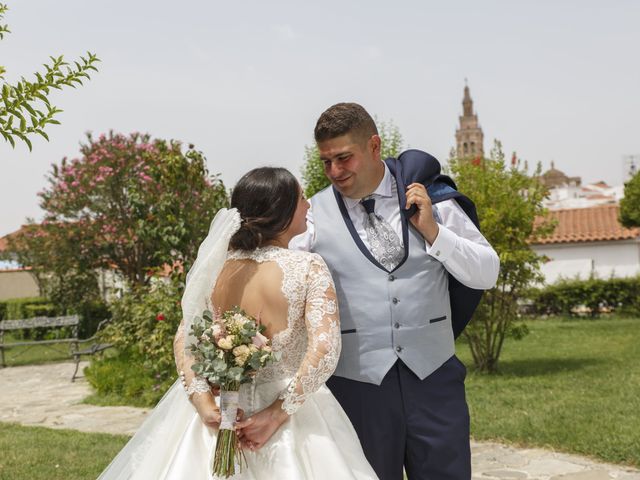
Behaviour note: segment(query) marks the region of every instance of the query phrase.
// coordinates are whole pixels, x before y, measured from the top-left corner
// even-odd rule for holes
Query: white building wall
[[[590,242],[579,243],[536,245],[532,247],[538,254],[546,256],[552,260],[543,264],[541,268],[546,283],[553,283],[562,278],[573,278],[578,277],[584,279],[592,275],[600,278],[636,276],[640,274],[640,240],[635,240],[625,241]]]

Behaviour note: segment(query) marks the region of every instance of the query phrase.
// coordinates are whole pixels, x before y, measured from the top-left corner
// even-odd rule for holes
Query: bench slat
[[[75,315],[70,316],[48,317],[36,317],[28,319],[12,320],[6,320],[0,321],[0,330],[6,331],[27,328],[25,329],[40,327],[49,327],[72,326],[79,325],[79,316]]]

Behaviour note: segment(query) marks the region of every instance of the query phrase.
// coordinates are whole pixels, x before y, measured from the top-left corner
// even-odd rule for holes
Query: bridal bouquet
[[[238,408],[238,401],[240,385],[251,381],[259,369],[274,361],[278,360],[278,356],[271,350],[270,341],[262,333],[265,328],[252,317],[237,307],[216,315],[206,309],[201,316],[194,318],[190,333],[195,337],[195,341],[191,346],[191,351],[197,361],[191,366],[196,375],[206,378],[209,382],[220,386],[221,425],[218,433],[213,464],[213,475],[228,478],[236,473],[236,463],[241,470],[243,456],[234,426]]]

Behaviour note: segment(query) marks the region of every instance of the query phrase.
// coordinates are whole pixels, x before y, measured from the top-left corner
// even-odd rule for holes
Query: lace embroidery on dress
[[[196,376],[191,367],[195,362],[194,357],[185,349],[184,328],[184,319],[183,319],[174,338],[174,354],[177,370],[183,386],[188,397],[194,394],[207,394],[211,391],[209,383],[204,377]]]
[[[272,339],[272,350],[281,353],[281,360],[270,365],[259,372],[255,380],[257,384],[288,378],[292,378],[288,387],[280,396],[283,401],[282,409],[289,414],[294,413],[304,402],[309,395],[317,391],[326,381],[336,368],[340,353],[341,341],[337,303],[334,284],[326,264],[319,255],[275,247],[266,247],[251,251],[230,251],[227,260],[252,260],[259,263],[269,261],[276,262],[283,272],[281,290],[288,303],[287,329],[275,334]]]

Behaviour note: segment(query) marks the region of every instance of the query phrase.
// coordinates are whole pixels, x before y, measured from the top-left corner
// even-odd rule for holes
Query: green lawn
[[[16,347],[5,350],[5,362],[7,366],[16,366],[36,364],[64,361],[68,361],[71,357],[69,353],[69,346],[65,344],[55,344],[53,345],[40,345],[25,347]]]
[[[507,340],[500,366],[501,372],[493,376],[477,375],[470,371],[467,380],[467,392],[472,418],[472,436],[479,440],[492,440],[521,445],[546,447],[585,455],[611,462],[640,466],[640,319],[607,318],[595,320],[532,320],[527,322],[531,333],[521,341]],[[0,424],[0,480],[41,479],[94,479],[124,444],[127,437]],[[467,365],[471,365],[467,345],[458,344],[458,354]]]
[[[501,360],[499,374],[490,376],[471,373],[471,359],[467,345],[458,344],[458,354],[468,367],[467,396],[471,412],[473,437],[478,440],[489,439],[522,445],[546,447],[590,456],[611,462],[640,466],[640,319],[603,318],[595,320],[575,319],[532,320],[527,322],[531,333],[521,341],[507,340]]]
[[[68,430],[58,430],[39,427],[27,427],[0,422],[0,480],[91,480],[95,479],[127,441],[128,437],[123,435],[91,434]]]
[[[64,361],[69,361],[72,357],[70,354],[70,345],[65,343],[58,344],[26,346],[13,347],[5,350],[4,354],[5,358],[5,362],[7,366],[17,366],[39,364]],[[22,341],[14,338],[10,333],[5,333],[5,344]],[[80,344],[80,349],[85,349],[90,347],[92,343],[86,342]],[[90,358],[85,356],[83,358]]]

